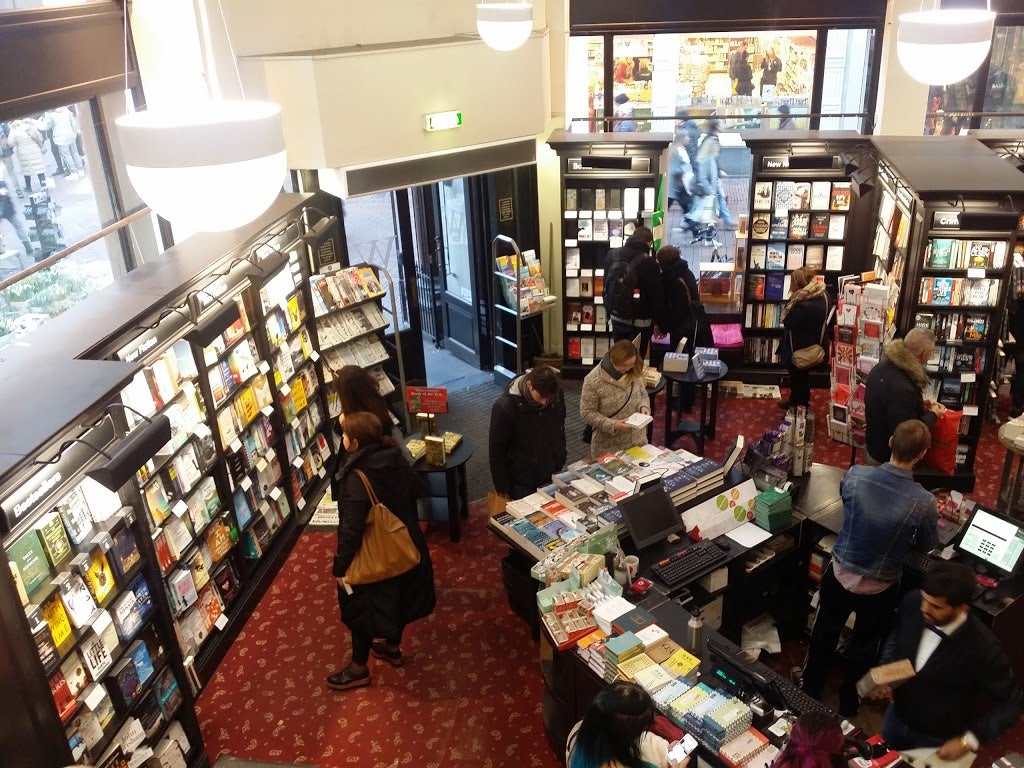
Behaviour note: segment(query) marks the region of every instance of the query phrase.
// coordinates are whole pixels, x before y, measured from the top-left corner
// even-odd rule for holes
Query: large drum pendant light
[[[897,56],[905,71],[917,81],[931,85],[944,85],[961,81],[977,70],[984,60],[990,48],[996,14],[988,9],[938,9],[900,14],[897,41]]]
[[[485,2],[476,4],[476,24],[479,35],[488,46],[498,51],[510,51],[518,48],[524,44],[532,32],[532,5],[527,2]]]

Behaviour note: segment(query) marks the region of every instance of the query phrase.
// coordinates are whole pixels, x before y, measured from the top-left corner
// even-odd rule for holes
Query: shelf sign
[[[953,211],[937,211],[933,213],[932,229],[960,229],[960,211]]]
[[[406,388],[406,399],[407,407],[410,413],[448,413],[448,388],[410,386]]]
[[[783,156],[764,156],[762,159],[762,170],[772,170],[789,169],[789,158],[788,154]]]
[[[432,113],[424,115],[424,129],[429,132],[452,129],[463,125],[463,115],[461,111],[446,111],[444,112]]]

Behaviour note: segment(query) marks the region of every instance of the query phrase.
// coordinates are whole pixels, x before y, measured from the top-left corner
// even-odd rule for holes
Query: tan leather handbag
[[[378,582],[406,573],[420,562],[421,556],[412,540],[406,525],[379,500],[364,473],[355,469],[363,484],[371,503],[361,544],[344,577],[349,585],[360,585]]]

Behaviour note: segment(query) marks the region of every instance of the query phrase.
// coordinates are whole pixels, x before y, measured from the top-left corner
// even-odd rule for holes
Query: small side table
[[[1019,517],[1024,510],[1020,503],[1020,496],[1024,479],[1024,447],[1015,444],[1015,438],[1024,437],[1024,427],[1011,421],[1001,425],[998,431],[998,437],[1000,442],[1006,450],[1000,485],[1000,493],[998,499],[998,512],[1010,517]]]
[[[680,414],[677,424],[673,427],[673,410],[680,410],[681,387],[677,394],[670,388],[666,396],[665,419],[665,446],[670,447],[680,437],[685,434],[693,437],[698,454],[703,456],[705,448],[705,440],[714,440],[719,394],[719,383],[728,373],[728,366],[722,361],[719,370],[715,372],[706,371],[703,378],[697,378],[692,367],[685,373],[663,372],[664,378],[673,383],[695,385],[700,398],[700,421],[696,422],[682,419]]]
[[[461,521],[468,518],[469,507],[466,466],[474,451],[474,447],[470,439],[464,436],[453,452],[447,456],[445,466],[429,463],[424,456],[412,464],[412,469],[419,474],[427,475],[435,473],[443,473],[445,478],[445,496],[447,503],[450,537],[453,542],[461,541]],[[416,433],[410,439],[422,439],[422,434]]]
[[[655,410],[655,398],[667,388],[668,381],[663,374],[656,385],[646,387],[646,392],[649,398],[651,405],[651,413],[653,414]],[[647,437],[648,443],[653,443],[653,420],[647,426]],[[666,408],[669,406],[666,403]]]

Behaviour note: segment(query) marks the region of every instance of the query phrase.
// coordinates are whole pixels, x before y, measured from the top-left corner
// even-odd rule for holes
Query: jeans
[[[810,371],[791,367],[789,371],[790,377],[791,392],[789,401],[791,406],[809,406],[811,393],[810,376]]]
[[[32,255],[34,250],[24,221],[18,214],[10,218],[2,217],[11,224],[25,249],[26,255]]]
[[[74,142],[64,145],[58,145],[61,163],[63,165],[65,175],[81,170],[84,165],[82,159],[79,155],[76,144]]]
[[[860,595],[849,592],[837,581],[830,563],[822,577],[818,608],[803,671],[803,689],[816,698],[821,697],[831,658],[835,652],[842,629],[851,612],[857,613],[848,648],[844,680],[840,688],[840,713],[849,708],[855,709],[857,701],[856,683],[874,664],[880,644],[889,629],[899,598],[899,583],[894,583],[881,593],[870,595]]]
[[[14,162],[13,155],[2,156],[2,161],[6,171],[9,185],[15,189],[16,193],[21,194],[23,191],[20,181],[20,179],[16,172]]]
[[[361,666],[365,666],[368,662],[372,645],[374,639],[372,635],[364,634],[360,632],[352,631],[352,663]],[[402,635],[401,630],[396,638],[383,638],[390,646],[397,647],[401,644]]]
[[[646,359],[653,334],[653,323],[644,327],[639,327],[611,318],[611,322],[613,341],[618,341],[624,339],[632,340],[639,334],[641,338],[640,341],[639,353],[642,358]]]
[[[903,722],[896,713],[894,705],[890,703],[885,714],[881,733],[882,737],[892,749],[900,750],[937,747],[943,744],[945,740],[916,731]]]
[[[718,215],[726,224],[731,225],[735,223],[728,209],[727,200],[721,180],[716,183],[717,203],[717,211]]]

